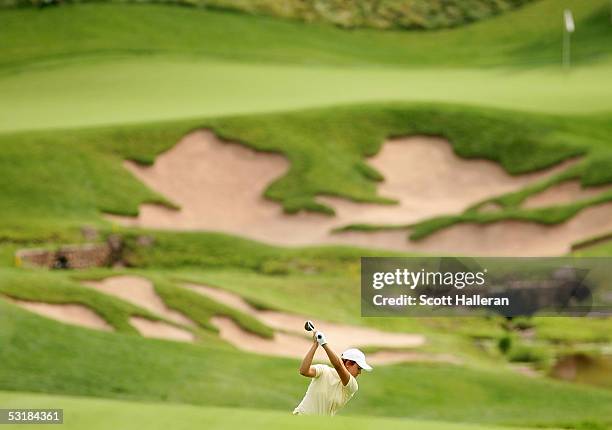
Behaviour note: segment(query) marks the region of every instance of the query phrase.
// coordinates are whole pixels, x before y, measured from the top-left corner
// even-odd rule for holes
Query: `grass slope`
[[[141,56],[155,53],[201,55],[244,61],[311,64],[357,64],[439,66],[470,66],[524,64],[559,64],[562,11],[570,7],[575,15],[578,30],[573,39],[574,60],[578,62],[609,55],[610,30],[607,0],[540,0],[513,12],[464,28],[429,33],[417,32],[362,30],[346,31],[325,25],[308,25],[252,16],[162,5],[87,4],[55,8],[0,10],[0,39],[5,41],[0,47],[1,68],[22,68],[41,60],[70,61],[83,56],[118,55]]]
[[[0,388],[4,390],[37,392],[187,403],[202,405],[273,409],[289,412],[302,396],[307,382],[297,374],[298,361],[246,354],[224,349],[98,332],[62,324],[36,316],[0,301],[0,338],[4,347],[0,350],[0,359],[4,363],[0,371]],[[518,376],[514,373],[481,371],[449,365],[408,364],[381,367],[360,380],[360,392],[343,413],[394,416],[459,422],[501,423],[514,425],[577,426],[587,421],[604,425],[612,420],[608,406],[612,400],[612,394],[608,391]]]
[[[281,429],[290,428],[298,430],[306,430],[314,428],[325,430],[364,430],[378,428],[392,428],[400,430],[500,430],[501,426],[464,424],[418,420],[360,417],[336,417],[332,420],[326,417],[301,417],[297,419],[286,412],[264,411],[230,408],[209,407],[145,402],[136,402],[26,393],[0,392],[0,403],[7,408],[55,408],[60,407],[64,409],[64,421],[62,428],[69,430],[78,429],[105,430],[111,428],[119,430],[132,430],[144,426],[150,430],[161,430],[169,428],[177,430],[190,430],[196,428],[219,430],[242,428],[247,422],[249,428],[255,430]],[[34,425],[20,425],[20,429],[39,429]]]
[[[609,82],[612,66],[611,61],[591,66],[579,67],[567,73],[552,67],[514,71],[507,69],[466,69],[456,70],[445,68],[404,69],[371,67],[363,68],[253,64],[181,57],[141,56],[137,58],[118,58],[96,61],[82,60],[60,67],[46,67],[0,77],[0,90],[6,103],[0,104],[0,133],[19,130],[69,128],[251,113],[299,109],[349,103],[379,102],[383,100],[454,103],[540,112],[579,114],[612,111],[612,87]]]

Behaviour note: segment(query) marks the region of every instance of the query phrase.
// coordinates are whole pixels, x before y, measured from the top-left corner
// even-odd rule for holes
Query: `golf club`
[[[312,321],[309,320],[305,322],[304,327],[305,330],[311,332],[309,331],[314,331],[315,329],[314,325]]]
[[[307,332],[315,331],[315,327],[312,321],[309,320],[305,322],[304,327]],[[323,339],[323,338],[322,334],[318,333],[316,335],[317,340],[319,340]]]

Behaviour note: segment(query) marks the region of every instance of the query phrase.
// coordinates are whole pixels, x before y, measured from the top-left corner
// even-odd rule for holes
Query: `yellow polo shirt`
[[[339,409],[345,405],[358,390],[358,385],[356,380],[351,374],[348,384],[344,386],[336,370],[332,367],[322,364],[313,365],[316,375],[312,379],[305,395],[303,399],[293,412],[294,415],[325,415],[332,416],[336,414]]]

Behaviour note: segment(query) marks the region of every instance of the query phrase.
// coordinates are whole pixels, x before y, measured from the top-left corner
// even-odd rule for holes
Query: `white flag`
[[[572,12],[568,9],[567,8],[564,12],[564,16],[565,28],[567,32],[572,33],[575,31],[575,26]]]

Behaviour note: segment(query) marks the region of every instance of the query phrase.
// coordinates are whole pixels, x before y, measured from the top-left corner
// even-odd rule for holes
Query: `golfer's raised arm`
[[[323,345],[323,348],[327,354],[330,361],[333,366],[337,372],[341,380],[343,385],[346,386],[350,380],[350,374],[336,353],[331,349],[327,343]]]
[[[311,347],[305,356],[301,364],[299,371],[301,375],[312,378],[316,376],[315,370],[311,366],[313,359],[315,353],[318,346],[316,339],[315,340]]]

